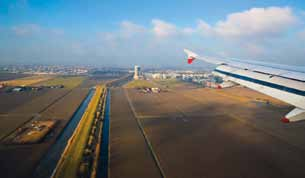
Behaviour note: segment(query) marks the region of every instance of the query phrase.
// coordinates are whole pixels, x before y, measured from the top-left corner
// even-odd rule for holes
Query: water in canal
[[[77,110],[73,115],[69,122],[61,133],[56,141],[50,148],[47,153],[42,159],[39,164],[34,173],[34,177],[39,178],[46,178],[51,176],[60,158],[62,153],[64,150],[69,139],[72,135],[79,122],[83,115],[95,91],[94,89],[90,89],[89,93],[85,99],[83,101]]]
[[[108,156],[109,146],[109,128],[110,110],[110,98],[111,100],[110,90],[108,89],[106,101],[106,104],[103,127],[102,132],[102,138],[100,155],[100,159],[98,165],[97,178],[107,178],[108,176]]]

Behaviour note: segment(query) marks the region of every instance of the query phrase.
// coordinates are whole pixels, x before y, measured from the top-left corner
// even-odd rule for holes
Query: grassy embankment
[[[53,79],[49,80],[36,84],[36,85],[41,86],[49,86],[64,85],[65,88],[70,89],[74,88],[79,85],[84,81],[85,77],[81,76],[72,76],[74,77],[68,76],[61,76]]]
[[[106,90],[101,86],[97,86],[95,93],[90,102],[84,114],[68,144],[56,168],[56,171],[53,177],[59,178],[63,177],[64,178],[73,178],[77,177],[77,176],[79,169],[80,164],[82,160],[83,153],[86,146],[94,118],[95,118],[96,109],[98,105],[102,92]]]
[[[37,76],[33,76],[21,78],[13,80],[1,81],[1,83],[3,83],[9,86],[27,86],[35,84],[41,82],[49,80],[53,78],[54,78],[54,76],[44,75],[35,75]]]
[[[144,88],[144,87],[148,88],[157,87],[156,84],[155,85],[152,81],[144,80],[134,80],[130,82],[125,85],[124,84],[124,88]]]

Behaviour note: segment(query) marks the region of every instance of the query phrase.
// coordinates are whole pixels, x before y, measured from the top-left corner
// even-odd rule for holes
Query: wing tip
[[[192,64],[195,59],[196,58],[190,57],[187,59],[188,64]]]
[[[188,64],[192,64],[194,60],[195,60],[198,55],[197,54],[193,52],[188,49],[185,48],[184,51],[187,55],[188,59],[187,57],[187,62]]]
[[[285,117],[280,120],[284,123],[289,123],[291,121],[287,118]]]

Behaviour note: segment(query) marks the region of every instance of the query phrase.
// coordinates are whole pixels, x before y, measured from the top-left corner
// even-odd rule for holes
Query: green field
[[[75,87],[79,85],[84,81],[85,77],[79,76],[72,76],[74,77],[66,76],[59,76],[61,77],[57,77],[53,79],[43,82],[39,83],[39,85],[46,86],[65,85],[64,86],[64,87],[70,89]]]
[[[157,87],[157,85],[151,81],[145,80],[134,80],[130,82],[123,86],[126,88],[144,88],[144,87],[148,88]]]

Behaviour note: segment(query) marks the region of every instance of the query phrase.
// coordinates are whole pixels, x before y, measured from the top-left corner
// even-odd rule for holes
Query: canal
[[[102,132],[102,137],[100,155],[100,159],[98,165],[97,178],[107,178],[108,176],[108,172],[109,154],[109,138],[110,112],[110,104],[111,96],[110,89],[107,89],[106,104],[103,127]]]
[[[34,173],[33,177],[38,178],[44,178],[51,177],[52,174],[61,156],[61,155],[65,148],[69,139],[72,135],[79,122],[83,115],[95,91],[94,89],[91,89],[88,94],[71,118],[69,122],[61,133],[58,137],[55,143],[50,147],[48,151],[42,159],[39,164]]]

